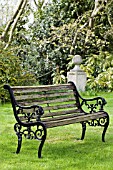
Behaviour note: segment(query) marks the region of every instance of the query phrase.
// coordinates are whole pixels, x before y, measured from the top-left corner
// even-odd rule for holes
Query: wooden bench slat
[[[41,101],[41,99],[36,101],[37,100],[33,101],[31,100],[29,101],[25,101],[21,100],[23,101],[19,101],[17,102],[21,105],[29,106],[30,105],[35,105],[35,104],[43,106],[49,104],[62,102],[76,102],[76,101],[74,97],[70,98],[62,98],[59,100],[60,99],[49,100],[45,101],[47,100],[42,101],[44,100]],[[76,104],[77,103],[75,103],[75,104]]]
[[[61,84],[63,85],[58,86],[60,85],[49,85],[35,86],[15,86],[11,87],[13,91],[17,92],[15,93],[31,92],[40,92],[45,91],[58,90],[62,90],[66,89],[69,90],[67,89],[71,90],[69,89],[73,90],[74,88],[72,85],[68,84]]]
[[[48,118],[42,119],[42,122],[45,122],[43,123],[47,122],[51,122],[56,121],[54,122],[59,121],[65,120],[65,121],[72,118],[80,116],[85,115],[85,113],[74,113],[72,114],[66,114],[68,115],[64,114],[66,115],[53,116],[52,118]]]
[[[42,104],[47,104],[48,103],[49,104],[56,103],[56,104],[60,102],[63,102],[61,103],[66,102],[76,102],[75,98],[73,97],[69,98],[60,98],[59,100],[59,98],[45,101],[40,101],[37,103]]]
[[[69,114],[65,116],[58,116],[54,118],[55,117],[50,118],[42,119],[42,121],[48,128],[53,127],[66,125],[75,123],[82,122],[94,119],[96,119],[106,116],[106,113],[104,112],[99,112],[98,114],[96,113],[92,114],[78,113],[69,115]],[[22,116],[19,118],[24,121],[25,121],[27,120],[28,119]],[[35,119],[36,122],[36,116],[35,116],[32,118]],[[45,118],[44,116],[43,118]]]
[[[48,117],[52,117],[62,115],[71,114],[75,113],[79,113],[82,112],[78,109],[72,109],[74,110],[70,109],[72,110],[67,110],[63,111],[65,110],[59,111],[48,113],[42,115],[42,118]]]
[[[74,104],[65,104],[61,105],[58,105],[54,106],[56,105],[52,106],[43,107],[44,111],[48,111],[49,110],[53,111],[54,110],[58,110],[58,112],[60,108],[61,109],[65,110],[65,109],[69,110],[71,108],[75,108],[77,106]]]
[[[28,99],[26,100],[33,99],[31,100],[36,99],[40,99],[41,98],[43,100],[47,100],[47,98],[52,98],[59,97],[63,97],[61,96],[65,97],[68,96],[66,97],[70,97],[70,95],[74,94],[71,92],[67,92],[69,91],[65,92],[55,93],[45,94],[41,93],[43,94],[33,94],[27,95],[29,94],[20,95],[16,96],[15,94],[15,98],[18,102],[20,100],[24,100]]]
[[[73,117],[69,119],[64,120],[66,119],[63,119],[60,121],[61,120],[57,121],[53,121],[43,122],[45,123],[47,128],[50,128],[60,126],[72,124],[76,123],[83,122],[90,120],[96,119],[106,116],[106,113],[102,112],[101,112],[97,114],[94,114],[96,113],[92,114],[83,115],[81,116],[82,115],[75,117]]]
[[[76,109],[72,110],[61,111],[57,112],[47,113],[43,115],[42,116],[42,121],[45,121],[46,119],[46,123],[48,121],[53,121],[54,119],[59,120],[60,119],[69,118],[75,116],[82,115],[85,113],[81,113],[80,110]],[[24,121],[25,120],[27,120],[27,118],[26,118],[20,114],[20,116],[18,115],[20,119]],[[34,115],[32,118],[36,120],[37,119],[37,115]],[[66,117],[63,116],[64,114],[65,116]],[[24,113],[24,110],[23,111]]]

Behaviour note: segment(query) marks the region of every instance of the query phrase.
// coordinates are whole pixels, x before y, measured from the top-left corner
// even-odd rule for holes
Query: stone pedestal
[[[80,67],[80,65],[82,61],[82,59],[80,55],[75,55],[72,61],[75,65],[75,67],[71,70],[69,71],[71,72],[67,72],[67,77],[68,83],[70,81],[74,82],[75,86],[76,84],[77,89],[81,91],[85,91],[86,81],[86,74]]]

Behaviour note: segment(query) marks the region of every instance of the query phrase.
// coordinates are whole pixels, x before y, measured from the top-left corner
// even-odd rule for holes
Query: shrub
[[[3,102],[3,101],[8,99],[8,97],[4,89],[3,88],[4,84],[9,84],[13,86],[14,85],[26,85],[30,84],[29,85],[35,82],[35,78],[34,75],[22,68],[21,62],[19,58],[18,57],[14,55],[13,50],[12,48],[6,49],[6,51],[3,47],[3,45],[1,42],[0,47],[0,98],[2,102]]]

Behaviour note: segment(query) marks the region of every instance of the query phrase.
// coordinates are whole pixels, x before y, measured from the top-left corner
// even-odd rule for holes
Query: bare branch
[[[21,0],[19,4],[18,5],[17,9],[11,19],[7,24],[4,31],[3,32],[0,38],[5,41],[5,38],[7,34],[10,29],[11,26],[14,21],[14,19],[15,19],[17,15],[19,10],[20,10],[21,6],[22,6],[23,0]]]
[[[27,0],[23,0],[25,1],[21,0],[23,1],[23,2],[20,7],[19,9],[18,7],[18,13],[16,10],[15,17],[15,18],[12,24],[11,30],[10,30],[8,42],[5,47],[5,49],[8,47],[12,39],[14,30],[17,24],[18,20],[20,17],[24,9],[27,2]]]

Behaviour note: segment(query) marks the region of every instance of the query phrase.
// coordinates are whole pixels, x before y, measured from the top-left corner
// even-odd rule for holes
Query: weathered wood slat
[[[65,121],[75,117],[81,116],[86,114],[84,113],[76,113],[74,114],[61,115],[54,117],[54,116],[51,118],[46,118],[41,120],[44,122],[53,122],[54,120],[54,122],[58,121],[62,121],[63,120],[64,121],[65,119]]]
[[[49,104],[56,103],[56,104],[60,102],[60,103],[67,102],[72,102],[76,103],[75,97],[73,96],[70,98],[60,98],[49,100],[49,99],[46,101],[39,101],[39,105],[40,103],[43,104],[47,104],[48,103]]]
[[[59,111],[57,110],[54,112],[50,111],[52,112],[45,113],[41,116],[42,118],[45,117],[50,117],[62,115],[70,114],[77,113],[81,113],[81,110],[79,109],[74,109],[68,110],[69,109],[65,110],[60,111],[62,110]],[[26,111],[30,113],[35,112],[33,110],[29,109],[30,110],[23,109],[23,112],[27,113],[26,112]],[[35,119],[37,117],[36,115]],[[21,113],[20,114],[21,116]],[[18,115],[19,117],[19,114]]]
[[[12,89],[14,91],[17,93],[30,92],[38,92],[47,91],[58,90],[62,90],[66,89],[69,90],[67,89],[71,90],[69,89],[73,90],[74,88],[72,85],[68,84],[61,84],[63,85],[58,86],[60,85],[50,85],[36,86],[13,86]]]
[[[71,115],[57,117],[53,118],[50,118],[42,119],[42,121],[45,125],[46,124],[47,129],[48,128],[53,127],[66,125],[80,122],[84,122],[88,120],[91,120],[100,118],[105,116],[106,118],[106,113],[104,112],[100,112],[99,114],[93,113],[95,114],[86,114],[86,115],[83,113],[79,113]],[[22,121],[26,121],[28,119],[23,116],[20,116],[20,118]],[[35,116],[32,118],[36,120],[34,121],[36,121],[37,116]]]
[[[42,98],[42,100],[47,100],[47,98],[63,97],[63,98],[67,96],[68,97],[70,97],[70,95],[74,94],[71,92],[66,91],[68,92],[55,93],[51,93],[45,94],[41,93],[43,94],[33,94],[27,95],[29,94],[20,95],[16,96],[15,94],[15,98],[18,102],[18,100],[25,100],[28,99],[26,100],[33,99],[31,100],[35,99],[39,99]]]
[[[63,109],[63,110],[71,108],[75,108],[77,106],[74,104],[65,104],[61,105],[58,105],[54,106],[56,105],[52,106],[43,107],[44,111],[51,110],[56,110]]]
[[[54,112],[46,114],[45,113],[42,117],[42,121],[46,122],[49,121],[53,121],[57,120],[58,122],[58,120],[67,119],[78,116],[83,115],[86,113],[81,113],[80,110],[76,109],[77,110],[69,110],[71,111],[67,110],[69,111],[65,110],[67,111]],[[23,121],[27,120],[27,119],[24,115],[23,117],[20,113],[21,116],[18,117]],[[33,118],[31,119],[35,119],[36,120],[38,116],[36,115],[35,115],[31,117]],[[24,110],[23,111],[24,113]]]
[[[105,112],[101,112],[97,114],[93,113],[95,114],[91,114],[84,115],[80,116],[82,115],[68,119],[64,120],[66,119],[63,119],[60,121],[61,120],[57,121],[52,121],[44,122],[47,128],[50,128],[60,126],[72,124],[76,123],[83,122],[90,120],[101,118],[105,116],[106,118],[106,113]]]
[[[77,113],[81,113],[81,110],[77,109],[72,109],[74,110],[70,109],[72,110],[67,110],[63,111],[65,110],[53,112],[44,114],[43,116],[42,114],[42,118],[49,117],[57,116],[62,115],[70,114]]]
[[[35,104],[39,105],[44,106],[48,104],[56,103],[67,102],[74,102],[75,103],[76,106],[76,104],[75,101],[76,102],[75,98],[68,98],[70,99],[65,98],[61,98],[59,101],[59,99],[51,100],[40,100],[42,99],[38,100],[33,100],[35,101],[31,100],[24,100],[26,101],[22,100],[23,101],[18,101],[18,104],[27,106],[31,105],[35,105]]]

